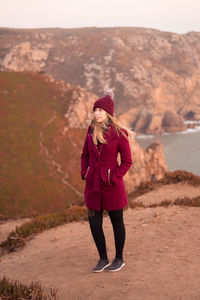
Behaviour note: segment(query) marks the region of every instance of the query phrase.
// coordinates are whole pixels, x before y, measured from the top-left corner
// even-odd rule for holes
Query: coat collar
[[[111,142],[109,141],[116,139],[118,136],[114,128],[113,124],[110,124],[108,128],[104,134],[104,136],[107,142]],[[94,150],[98,159],[100,159],[100,154],[97,147],[93,142],[93,140],[91,130],[91,126],[90,124],[88,131],[89,136],[92,144],[94,148]]]
[[[118,136],[116,132],[113,124],[110,124],[104,135],[105,138],[107,142],[108,142],[117,138]]]
[[[117,138],[118,136],[115,129],[113,124],[110,124],[108,128],[104,134],[104,137],[106,140],[108,142],[112,140]],[[91,125],[89,125],[88,132],[92,140],[92,142],[93,142],[91,130]]]

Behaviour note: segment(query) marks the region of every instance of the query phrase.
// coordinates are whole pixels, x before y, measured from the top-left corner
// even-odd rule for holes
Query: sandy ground
[[[0,263],[0,275],[5,275],[12,279],[17,279],[25,283],[36,281],[40,282],[42,286],[48,288],[52,286],[58,289],[59,300],[86,300],[119,299],[142,300],[200,300],[200,208],[171,206],[167,207],[127,209],[124,214],[126,230],[126,241],[124,251],[125,266],[120,272],[110,273],[106,270],[101,273],[92,273],[91,269],[97,263],[98,257],[90,232],[88,222],[74,223],[68,224],[43,232],[30,241],[24,249],[2,257]],[[104,230],[106,238],[109,258],[113,259],[115,254],[113,233],[109,217],[104,217]],[[156,191],[154,197],[159,201],[166,197],[166,186]],[[177,185],[171,185],[167,187],[172,196],[177,190]],[[142,196],[148,201],[150,193]],[[184,185],[181,193],[184,197]],[[0,228],[2,233],[2,224]]]

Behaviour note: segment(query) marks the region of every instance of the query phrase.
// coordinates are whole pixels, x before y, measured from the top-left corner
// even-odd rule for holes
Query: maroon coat
[[[112,210],[118,210],[124,208],[128,204],[123,177],[130,167],[132,163],[130,147],[127,139],[121,133],[119,137],[111,123],[104,136],[107,142],[107,144],[100,143],[100,151],[98,148],[93,142],[91,131],[91,126],[89,126],[81,156],[81,176],[86,179],[86,183],[84,193],[86,206],[90,209],[98,211],[102,208],[109,211]],[[121,163],[119,166],[117,158],[119,152],[121,156]]]

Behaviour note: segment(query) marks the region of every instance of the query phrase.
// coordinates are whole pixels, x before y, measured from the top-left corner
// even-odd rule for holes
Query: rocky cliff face
[[[79,85],[95,95],[102,96],[103,91],[107,88],[113,88],[115,94],[116,114],[137,132],[158,134],[157,133],[177,131],[185,129],[184,119],[191,119],[196,120],[200,118],[200,33],[193,32],[183,35],[150,29],[136,28],[98,28],[18,30],[1,28],[0,33],[0,66],[1,70],[45,72],[57,79],[61,79],[75,86]]]
[[[164,174],[167,170],[166,162],[165,161],[163,145],[159,142],[154,143],[144,150],[134,141],[132,146],[133,160],[133,164],[129,171],[125,176],[125,180],[128,193],[129,192],[133,191],[135,187],[142,183],[149,181],[152,179],[157,180],[162,178]]]

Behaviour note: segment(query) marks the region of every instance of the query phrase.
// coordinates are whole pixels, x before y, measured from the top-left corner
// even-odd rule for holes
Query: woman
[[[119,122],[114,116],[114,106],[113,99],[114,95],[112,91],[108,90],[104,95],[104,97],[99,99],[93,105],[94,117],[88,129],[81,157],[81,173],[82,179],[86,181],[84,193],[85,199],[85,203],[88,209],[88,218],[91,230],[100,258],[97,264],[92,270],[95,272],[102,272],[105,268],[111,272],[120,270],[125,264],[123,257],[123,251],[125,240],[125,228],[123,220],[123,208],[128,205],[123,177],[131,166],[132,162],[128,135],[131,136],[131,131],[122,127]],[[107,210],[113,227],[115,240],[116,255],[111,265],[110,264],[107,255],[105,237],[102,227],[103,217],[103,210]],[[119,166],[117,159],[119,152],[122,160]]]

